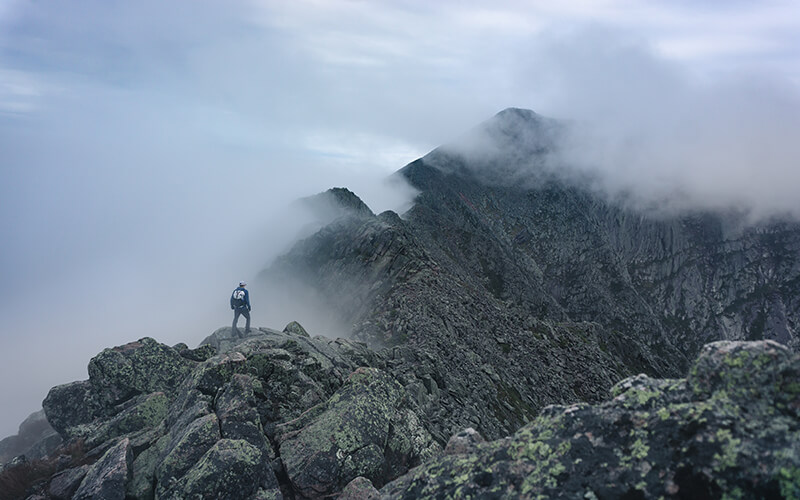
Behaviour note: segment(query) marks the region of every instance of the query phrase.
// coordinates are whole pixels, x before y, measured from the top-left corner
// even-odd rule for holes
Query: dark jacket
[[[249,311],[251,307],[249,299],[249,292],[243,287],[237,287],[232,293],[230,300],[231,309],[243,309],[245,308]],[[241,293],[241,292],[243,292],[243,298]]]

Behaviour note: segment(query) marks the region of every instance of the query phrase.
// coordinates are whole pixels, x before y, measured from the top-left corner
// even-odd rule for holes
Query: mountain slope
[[[613,202],[587,188],[588,184],[549,165],[547,153],[557,147],[564,126],[526,110],[509,108],[452,144],[435,150],[397,172],[420,192],[413,207],[401,218],[390,212],[375,216],[362,210],[347,212],[290,251],[261,276],[262,282],[298,282],[319,292],[352,328],[352,336],[375,346],[399,346],[401,361],[417,366],[424,351],[423,376],[410,371],[427,393],[433,432],[440,439],[470,424],[492,439],[510,433],[549,403],[598,400],[620,376],[642,372],[655,376],[681,377],[702,345],[710,341],[772,339],[798,349],[797,327],[800,311],[800,226],[789,221],[748,228],[730,214],[695,213],[680,216],[656,215]],[[432,390],[430,377],[441,390]]]

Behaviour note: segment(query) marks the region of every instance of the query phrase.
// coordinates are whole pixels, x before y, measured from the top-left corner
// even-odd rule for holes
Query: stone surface
[[[82,466],[73,468],[58,473],[51,478],[48,490],[49,496],[55,500],[70,500],[87,474],[90,468],[87,464]]]
[[[103,407],[97,399],[91,385],[88,380],[55,386],[48,393],[42,404],[48,420],[54,429],[65,438],[70,438],[88,433],[87,427],[104,413]]]
[[[215,414],[211,413],[195,420],[190,423],[180,432],[176,433],[163,452],[163,457],[159,461],[155,473],[160,489],[168,489],[192,467],[220,438],[219,420]]]
[[[797,498],[800,489],[800,357],[773,341],[753,342],[720,342],[706,346],[687,380],[656,380],[641,376],[623,381],[615,387],[616,398],[599,405],[548,406],[535,421],[509,438],[480,445],[473,453],[448,455],[428,463],[381,489],[382,498],[646,498]]]
[[[437,452],[437,445],[417,422],[408,422],[410,415],[406,413],[408,403],[402,386],[384,372],[373,368],[358,368],[348,379],[346,384],[321,407],[307,413],[298,419],[279,426],[280,453],[287,473],[296,491],[306,497],[318,497],[338,492],[355,477],[363,476],[380,485]]]
[[[163,391],[150,394],[139,396],[130,407],[126,408],[103,423],[86,441],[88,447],[93,447],[111,439],[145,429],[145,428],[158,426],[166,416],[169,402]]]
[[[268,474],[273,473],[264,461],[261,452],[254,446],[243,440],[222,439],[215,443],[183,477],[158,498],[165,500],[169,499],[180,500],[188,498],[205,498],[211,493],[215,499],[240,500],[254,494],[268,481]],[[277,489],[277,482],[271,485]]]
[[[181,357],[175,349],[147,337],[135,342],[105,350],[91,360],[88,369],[90,382],[100,402],[105,406],[112,406],[128,400],[137,395],[155,392],[170,392],[176,388],[191,369],[189,361]]]
[[[73,500],[123,500],[125,496],[126,485],[130,479],[133,459],[131,446],[128,439],[121,439],[119,443],[112,447],[90,468],[73,497]]]
[[[360,476],[355,478],[346,485],[339,496],[339,500],[376,500],[380,498],[380,494],[369,479]]]
[[[451,455],[464,454],[474,452],[479,444],[480,444],[486,441],[474,428],[468,428],[450,437],[444,451],[445,455]]]
[[[283,331],[285,333],[290,333],[301,336],[310,337],[304,328],[297,322],[293,321],[286,325]]]

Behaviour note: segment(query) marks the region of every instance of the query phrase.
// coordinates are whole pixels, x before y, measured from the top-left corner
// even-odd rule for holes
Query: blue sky
[[[742,202],[759,215],[800,212],[795,194],[800,186],[797,137],[800,130],[800,9],[794,1],[735,2],[599,1],[528,2],[182,1],[93,1],[61,2],[0,0],[0,275],[0,395],[6,409],[0,417],[0,435],[12,434],[25,415],[36,409],[50,386],[86,377],[87,360],[103,348],[150,336],[169,344],[182,341],[192,345],[229,320],[227,295],[239,279],[248,279],[289,243],[299,222],[282,211],[290,200],[334,186],[350,186],[376,210],[406,206],[412,193],[385,187],[382,178],[507,106],[527,107],[551,116],[580,120],[597,128],[572,159],[578,166],[605,171],[609,191],[633,189],[659,200],[680,189],[690,204],[719,207]],[[255,324],[276,327],[289,320],[254,297]],[[627,149],[632,133],[638,138],[639,149]]]

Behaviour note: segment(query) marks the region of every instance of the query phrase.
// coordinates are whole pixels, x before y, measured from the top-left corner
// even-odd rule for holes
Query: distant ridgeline
[[[105,350],[89,362],[89,379],[52,388],[44,402],[44,415],[32,416],[16,436],[0,442],[0,458],[7,463],[0,473],[0,497],[177,499],[207,496],[232,499],[485,497],[490,498],[800,498],[800,342],[796,331],[800,314],[800,225],[791,221],[744,227],[733,216],[708,213],[656,218],[602,198],[545,164],[564,126],[525,110],[509,108],[454,144],[439,148],[396,173],[420,192],[407,213],[373,213],[354,193],[340,187],[304,200],[323,227],[279,258],[251,284],[303,301],[300,291],[311,290],[352,329],[349,340],[310,335],[296,322],[279,331],[259,327],[243,340],[220,328],[197,348],[163,345],[150,338]]]

